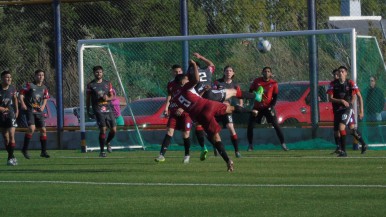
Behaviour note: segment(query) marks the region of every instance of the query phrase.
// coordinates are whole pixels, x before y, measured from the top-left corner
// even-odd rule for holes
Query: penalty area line
[[[16,181],[12,180],[6,181],[0,180],[0,183],[19,184],[63,184],[70,185],[74,184],[79,185],[99,185],[122,186],[180,186],[192,186],[215,187],[255,187],[259,188],[263,187],[272,188],[278,187],[276,188],[310,188],[308,187],[315,188],[339,188],[343,187],[348,188],[386,188],[386,185],[358,185],[352,184],[354,185],[345,184],[341,185],[337,184],[227,184],[205,183],[137,183],[115,182],[90,182],[68,181]]]

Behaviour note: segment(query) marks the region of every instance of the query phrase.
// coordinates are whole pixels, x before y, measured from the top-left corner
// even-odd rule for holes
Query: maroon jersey
[[[87,94],[92,97],[91,98],[91,103],[94,113],[99,112],[103,113],[112,112],[112,108],[111,103],[110,101],[106,101],[102,98],[106,95],[111,94],[113,90],[111,82],[110,82],[106,80],[102,80],[102,82],[98,83],[94,80],[87,84]]]
[[[34,114],[38,114],[42,113],[44,109],[40,109],[43,104],[45,99],[51,98],[49,97],[48,88],[44,85],[39,86],[34,83],[31,83],[27,82],[25,86],[21,89],[20,94],[25,96],[24,101],[25,105],[26,103],[27,109],[28,111],[32,111]]]
[[[173,93],[179,86],[179,84],[173,79],[174,80],[169,81],[167,85],[167,91],[168,95],[171,95],[169,96],[173,97]],[[179,107],[178,106],[177,104],[171,101],[169,105],[169,111],[171,115],[175,113]]]
[[[249,90],[250,92],[255,91],[257,90],[259,86],[262,86],[264,90],[264,91],[261,102],[255,101],[254,105],[254,109],[261,109],[270,107],[273,99],[273,95],[275,94],[277,95],[279,90],[278,89],[278,84],[275,80],[271,79],[269,81],[265,81],[262,76],[258,78],[256,78],[252,83]]]
[[[195,84],[191,82],[187,82],[183,87],[179,86],[174,91],[172,95],[172,102],[174,102],[186,112],[188,112],[191,118],[199,122],[203,127],[207,133],[213,135],[221,130],[221,128],[215,119],[215,116],[227,114],[226,113],[227,106],[222,103],[205,99],[201,97],[197,94],[193,88]]]

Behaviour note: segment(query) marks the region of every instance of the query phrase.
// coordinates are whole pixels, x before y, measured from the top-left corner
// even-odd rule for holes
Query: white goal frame
[[[355,83],[357,79],[356,52],[356,33],[355,28],[346,28],[344,29],[337,29],[315,30],[294,31],[272,32],[247,33],[233,34],[204,35],[186,36],[175,36],[153,37],[122,38],[96,39],[90,39],[78,40],[77,48],[78,54],[78,63],[79,85],[79,94],[80,116],[80,127],[82,143],[81,141],[82,150],[86,146],[85,141],[85,112],[84,97],[85,91],[84,87],[83,54],[84,49],[89,48],[92,46],[103,46],[115,43],[127,43],[150,42],[159,42],[182,41],[200,40],[209,39],[231,39],[246,38],[277,37],[300,36],[325,35],[338,34],[350,34],[351,50],[351,77]]]

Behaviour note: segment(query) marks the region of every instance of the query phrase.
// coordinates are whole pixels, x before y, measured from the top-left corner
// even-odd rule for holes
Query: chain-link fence
[[[61,3],[63,44],[62,48],[63,76],[63,101],[65,107],[75,107],[79,105],[78,99],[77,41],[81,39],[157,36],[169,36],[180,35],[180,1],[174,0],[131,1],[121,0],[106,1],[67,3]],[[0,56],[0,68],[9,69],[13,72],[13,81],[18,87],[24,82],[32,79],[33,71],[39,68],[46,70],[47,74],[46,80],[52,97],[56,96],[55,90],[54,43],[54,12],[51,4],[45,4],[11,5],[7,4],[0,7],[0,48],[3,52]],[[247,0],[189,0],[188,4],[189,22],[189,35],[196,35],[301,30],[307,30],[307,1],[285,0],[261,0],[257,1]],[[385,84],[384,67],[386,47],[384,20],[378,20],[379,17],[386,18],[386,2],[382,0],[343,1],[329,0],[316,0],[317,29],[354,27],[360,30],[359,34],[374,36],[378,42],[377,53],[374,58],[384,57],[379,60],[376,67],[368,67],[362,71],[359,67],[359,80],[368,80],[368,74],[377,74],[380,79],[380,84]],[[273,50],[283,47],[281,52],[269,54],[258,59],[250,58],[239,62],[233,60],[238,66],[237,70],[241,75],[253,73],[258,76],[262,67],[266,65],[274,66],[276,72],[280,72],[276,78],[282,82],[293,80],[308,80],[308,71],[307,62],[292,62],[290,58],[292,54],[287,48],[301,50],[307,47],[307,40],[302,43],[294,43],[288,40],[286,45],[273,46]],[[159,91],[150,96],[165,96],[164,83],[170,78],[170,74],[166,73],[172,64],[180,62],[180,51],[169,49],[159,60],[164,68],[158,68],[139,62],[132,62],[132,67],[140,67],[144,72],[141,76],[156,78],[159,82]],[[219,42],[210,47],[193,46],[190,50],[206,54],[221,67],[229,61],[227,52],[234,52],[227,45]],[[328,80],[332,77],[327,76],[337,64],[349,63],[349,60],[321,67],[321,79]],[[364,22],[360,19],[342,20],[329,18],[343,15],[351,15],[374,16]],[[144,51],[140,47],[125,54],[133,56],[151,55],[151,47]],[[239,82],[248,85],[253,76],[238,76]],[[141,96],[140,90],[133,90],[132,98],[149,96]],[[245,51],[233,56],[247,57]],[[280,58],[271,58],[273,54],[281,54]],[[328,59],[318,59],[334,63],[334,59]],[[130,76],[130,70],[121,72]],[[364,65],[373,63],[367,60]],[[360,83],[364,89],[367,84]],[[318,50],[322,53],[327,50]]]

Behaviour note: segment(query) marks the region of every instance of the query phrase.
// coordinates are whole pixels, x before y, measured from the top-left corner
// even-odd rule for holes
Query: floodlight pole
[[[54,0],[53,3],[54,16],[55,26],[55,54],[56,88],[56,94],[57,116],[57,143],[60,150],[62,145],[63,123],[64,116],[63,111],[63,83],[62,60],[62,49],[61,26],[61,19],[60,4],[60,0]]]
[[[188,29],[189,24],[188,23],[188,13],[187,0],[180,0],[180,15],[181,25],[180,23],[181,29],[181,35],[186,36],[190,35],[189,34]],[[182,42],[182,62],[183,62],[182,66],[184,67],[184,71],[187,71],[188,67],[189,57],[189,42],[186,40]]]
[[[311,107],[311,113],[312,135],[313,139],[317,137],[317,133],[319,121],[319,113],[318,90],[318,59],[317,46],[316,35],[310,35],[308,40],[309,42],[309,65],[310,85]],[[316,17],[315,0],[308,0],[308,30],[316,30]]]

